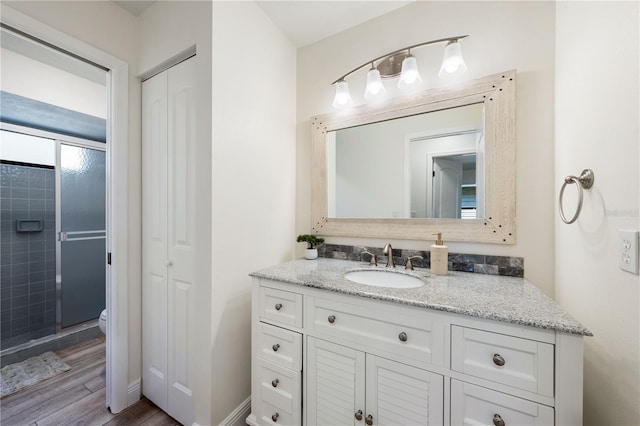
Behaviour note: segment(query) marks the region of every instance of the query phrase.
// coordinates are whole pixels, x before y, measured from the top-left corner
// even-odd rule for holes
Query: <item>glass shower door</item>
[[[59,142],[59,191],[58,238],[59,242],[58,259],[57,288],[59,293],[58,328],[63,328],[98,318],[106,303],[106,154],[104,150],[72,145]]]

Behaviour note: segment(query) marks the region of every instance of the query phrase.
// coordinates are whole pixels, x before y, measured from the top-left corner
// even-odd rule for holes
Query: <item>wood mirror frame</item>
[[[516,71],[512,70],[447,87],[430,89],[410,97],[393,99],[383,109],[366,106],[357,107],[347,113],[343,111],[311,118],[312,136],[311,188],[312,226],[313,233],[325,236],[344,236],[394,239],[431,240],[433,233],[442,232],[444,241],[456,241],[504,244],[515,244],[516,211],[515,168],[515,117]],[[328,218],[326,134],[331,131],[461,106],[484,102],[485,121],[485,219],[412,219]]]

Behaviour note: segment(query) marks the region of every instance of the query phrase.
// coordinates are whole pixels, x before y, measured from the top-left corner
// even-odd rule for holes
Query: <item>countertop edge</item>
[[[251,277],[276,281],[294,285],[298,285],[336,293],[395,303],[414,307],[423,308],[477,318],[497,321],[582,336],[593,336],[592,332],[583,326],[562,309],[554,300],[545,295],[531,283],[523,279],[521,279],[540,293],[538,297],[542,296],[557,308],[557,314],[561,314],[574,324],[561,324],[557,322],[540,319],[530,320],[504,315],[494,312],[483,312],[475,309],[438,303],[431,303],[423,301],[387,295],[378,291],[372,291],[366,292],[350,288],[337,288],[299,279],[289,277],[269,271],[288,263],[288,262],[276,266],[250,273]],[[354,263],[353,268],[358,268],[357,262],[348,262]]]

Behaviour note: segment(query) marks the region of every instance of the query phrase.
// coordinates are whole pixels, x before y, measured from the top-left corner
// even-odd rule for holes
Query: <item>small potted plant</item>
[[[325,242],[323,238],[308,234],[304,234],[302,235],[298,235],[297,242],[307,242],[307,248],[304,255],[305,259],[312,260],[318,258],[318,251],[316,246]]]

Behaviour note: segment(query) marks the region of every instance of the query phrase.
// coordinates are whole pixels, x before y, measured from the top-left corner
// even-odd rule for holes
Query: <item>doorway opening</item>
[[[128,248],[127,227],[129,210],[127,197],[128,179],[127,163],[128,159],[128,67],[127,63],[105,52],[38,21],[5,5],[0,5],[2,9],[2,30],[11,32],[27,40],[33,45],[48,49],[50,56],[71,58],[99,69],[105,77],[106,99],[103,105],[106,110],[106,124],[103,128],[106,134],[106,219],[104,240],[110,263],[106,270],[106,303],[108,319],[106,330],[106,405],[114,412],[119,412],[139,399],[139,383],[129,383],[128,316]],[[93,140],[84,134],[71,136]],[[7,79],[7,74],[3,73],[3,84]],[[83,95],[82,91],[70,94]],[[3,65],[7,62],[3,53]],[[66,137],[68,133],[57,131]],[[91,126],[83,130],[91,130]]]
[[[2,270],[2,331],[0,343],[2,350],[2,365],[13,363],[38,354],[38,347],[43,351],[56,350],[99,336],[98,319],[106,304],[106,175],[105,171],[106,144],[66,137],[48,132],[2,123],[0,134],[0,187],[2,191],[0,210],[2,217],[2,256],[0,263]]]

